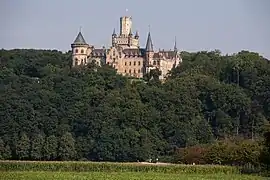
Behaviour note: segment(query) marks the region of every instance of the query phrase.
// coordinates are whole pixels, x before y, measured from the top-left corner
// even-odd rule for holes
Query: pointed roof
[[[116,32],[114,27],[113,32],[112,36],[113,35],[116,35]]]
[[[137,29],[135,36],[135,37],[139,37],[139,34]]]
[[[146,45],[146,51],[149,52],[153,52],[153,43],[152,43],[150,31],[149,31]]]
[[[177,47],[176,36],[175,36],[174,49],[174,51],[178,51]]]
[[[87,44],[81,32],[82,31],[80,31],[77,36],[73,44]]]

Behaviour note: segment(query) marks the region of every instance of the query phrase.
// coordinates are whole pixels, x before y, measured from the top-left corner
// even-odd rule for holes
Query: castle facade
[[[151,35],[149,30],[145,48],[141,48],[139,42],[139,34],[137,30],[134,36],[132,30],[132,17],[124,16],[120,18],[120,33],[117,35],[114,28],[111,38],[111,45],[107,50],[105,47],[101,48],[96,48],[92,45],[87,44],[81,32],[79,32],[75,40],[71,45],[72,51],[72,66],[85,65],[90,62],[94,62],[98,65],[105,63],[114,67],[119,74],[136,78],[142,78],[145,74],[150,72],[152,69],[156,69],[160,70],[161,74],[159,78],[162,80],[165,79],[169,71],[174,67],[178,66],[182,61],[180,54],[176,46],[176,41],[175,39],[174,49],[167,51],[164,50],[155,52],[153,46]]]

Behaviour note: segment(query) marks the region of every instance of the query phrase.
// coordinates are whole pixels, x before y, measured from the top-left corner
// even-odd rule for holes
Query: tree
[[[43,156],[45,160],[56,160],[57,156],[58,146],[58,141],[57,137],[56,137],[53,135],[47,137],[44,143],[43,152]]]
[[[30,155],[30,140],[26,134],[27,133],[21,133],[21,137],[17,145],[16,150],[16,154],[17,152],[18,159],[23,160],[29,159]]]
[[[32,139],[31,148],[31,158],[35,160],[41,160],[43,157],[43,150],[44,142],[44,138],[41,134],[37,134],[39,135],[33,137]]]
[[[68,132],[64,134],[63,135],[59,140],[59,146],[58,155],[61,160],[73,160],[76,156],[75,144],[75,140],[73,138],[71,133]]]
[[[270,125],[266,126],[264,136],[264,146],[261,152],[260,158],[262,163],[266,166],[266,170],[267,170],[269,174],[270,170],[270,126],[268,126]]]
[[[12,156],[11,150],[8,144],[7,146],[2,139],[1,137],[0,139],[0,160],[6,160],[11,158],[12,157],[11,154]]]

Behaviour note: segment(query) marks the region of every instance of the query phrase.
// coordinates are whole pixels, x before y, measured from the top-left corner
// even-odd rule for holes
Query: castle
[[[174,49],[167,51],[164,50],[155,52],[153,46],[151,35],[149,30],[145,48],[141,48],[139,44],[139,34],[137,30],[133,37],[132,28],[132,17],[124,16],[120,18],[120,33],[121,34],[117,35],[114,28],[111,38],[112,45],[107,50],[105,47],[97,49],[92,45],[87,44],[80,30],[75,40],[71,45],[72,51],[72,66],[83,65],[88,64],[86,63],[95,62],[98,66],[105,63],[114,67],[119,74],[136,78],[142,78],[145,74],[150,72],[152,69],[156,69],[160,70],[161,74],[158,78],[162,80],[165,79],[169,71],[174,67],[178,66],[182,60],[179,52],[176,46],[176,41],[175,39]]]

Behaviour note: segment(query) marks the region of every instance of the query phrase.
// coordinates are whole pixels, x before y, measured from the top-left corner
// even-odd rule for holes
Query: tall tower
[[[176,37],[175,35],[174,49],[174,58],[175,60],[174,67],[178,66],[181,61],[182,63],[182,60],[178,50],[177,45]]]
[[[89,47],[89,46],[86,42],[81,32],[82,31],[80,31],[77,36],[75,40],[71,45],[72,51],[72,66],[81,65],[83,65],[87,63],[87,51]]]
[[[153,45],[150,32],[149,30],[147,41],[146,44],[145,53],[146,63],[145,61],[146,65],[145,63],[146,67],[146,73],[149,73],[151,69],[152,62],[154,53]]]
[[[132,17],[124,16],[120,18],[120,36],[128,37],[129,32],[131,31],[132,23]]]
[[[112,46],[116,46],[116,41],[117,35],[115,31],[115,27],[112,34]]]

